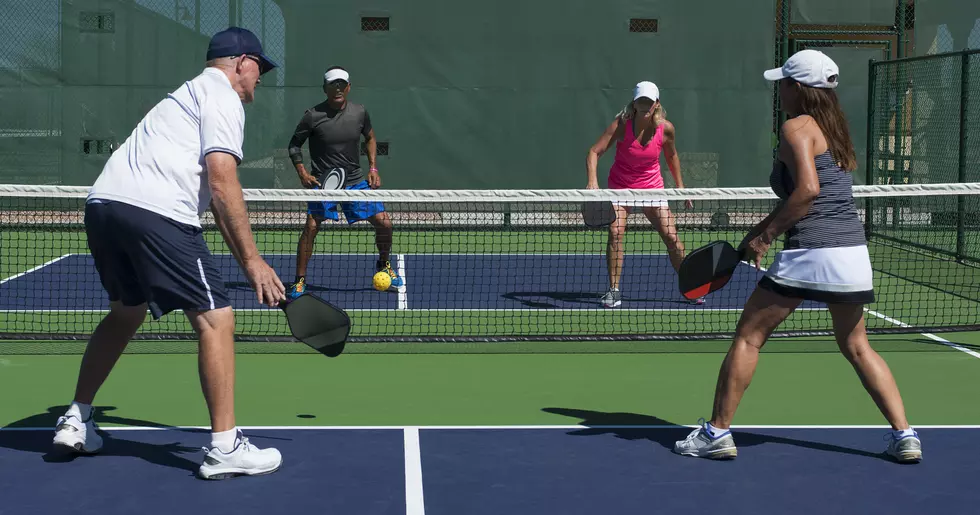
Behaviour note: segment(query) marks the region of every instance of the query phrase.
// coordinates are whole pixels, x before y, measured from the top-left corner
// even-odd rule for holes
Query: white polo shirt
[[[90,191],[88,200],[101,199],[118,201],[146,209],[185,224],[200,227],[200,215],[209,208],[211,196],[206,173],[205,155],[213,151],[222,151],[234,155],[240,164],[243,155],[245,112],[240,98],[222,71],[207,67],[200,75],[184,84],[151,109],[121,146],[111,156]]]

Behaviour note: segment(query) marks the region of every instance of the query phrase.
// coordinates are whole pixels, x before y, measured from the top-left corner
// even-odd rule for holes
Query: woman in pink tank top
[[[587,161],[588,189],[598,189],[597,170],[598,159],[615,144],[615,158],[609,173],[608,183],[609,189],[663,189],[664,185],[660,164],[660,153],[664,152],[668,167],[678,188],[684,188],[676,147],[674,127],[665,117],[657,86],[651,82],[644,81],[636,85],[632,102],[625,107],[589,151]],[[666,202],[662,201],[612,202],[617,216],[615,222],[610,226],[607,247],[607,261],[610,289],[601,299],[605,307],[619,307],[623,301],[619,287],[624,257],[622,241],[626,228],[628,216],[634,207],[640,207],[659,233],[667,248],[671,264],[676,272],[685,256],[685,249],[677,234],[675,219]],[[692,202],[688,200],[685,207],[692,208]]]

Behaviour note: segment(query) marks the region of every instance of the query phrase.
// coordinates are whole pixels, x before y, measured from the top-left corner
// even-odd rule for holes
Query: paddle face
[[[587,227],[594,228],[602,228],[610,225],[616,220],[616,214],[611,202],[607,201],[591,201],[582,203],[581,211],[584,221]]]
[[[722,241],[714,241],[689,253],[682,262],[678,271],[680,289],[683,296],[688,299],[697,299],[722,288],[728,283],[740,261],[743,253],[735,250],[729,243]]]
[[[350,320],[345,311],[314,295],[305,294],[296,299],[279,305],[284,311],[292,334],[295,338],[328,357],[337,357],[343,352],[350,329]]]

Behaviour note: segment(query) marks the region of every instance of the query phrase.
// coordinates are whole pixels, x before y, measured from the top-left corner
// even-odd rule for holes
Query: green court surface
[[[428,343],[351,342],[342,356],[331,359],[315,354],[299,343],[237,342],[237,422],[244,426],[560,425],[586,423],[560,413],[584,412],[606,414],[588,424],[642,424],[654,418],[674,424],[695,424],[699,417],[709,417],[716,376],[729,341],[580,341]],[[736,425],[881,425],[885,422],[831,337],[775,338],[765,348],[756,377],[740,408]],[[547,338],[568,333],[627,332],[637,323],[655,325],[659,331],[694,334],[707,328],[733,330],[742,304],[733,304],[725,309],[638,314],[627,310],[581,310],[567,316],[550,309],[443,311],[433,309],[351,310],[357,337],[385,336],[389,330],[421,336],[491,336],[511,330],[506,324],[519,323],[522,334]],[[0,391],[11,392],[0,406],[0,426],[48,427],[71,398],[85,336],[99,320],[101,312],[8,312],[0,313],[0,332],[75,332],[82,338],[72,341],[0,341]],[[980,404],[975,401],[980,382],[980,333],[952,332],[928,336],[916,333],[872,335],[872,343],[894,370],[913,425],[980,425]],[[208,418],[199,383],[193,341],[134,341],[96,399],[101,425],[208,426]],[[866,313],[868,327],[889,328],[926,321],[946,325],[976,321],[980,270],[940,256],[875,242],[870,245],[879,301]],[[464,255],[557,254],[554,273],[561,273],[561,254],[598,253],[605,249],[604,231],[537,231],[533,230],[432,232],[396,230],[393,252]],[[0,277],[9,278],[44,266],[60,256],[86,253],[84,232],[54,230],[0,233]],[[369,254],[374,251],[373,233],[365,230],[322,231],[316,246],[316,254]],[[256,231],[262,253],[289,255],[295,251],[296,231]],[[240,311],[238,325],[288,334],[279,311]],[[649,230],[629,233],[626,254],[665,251],[658,234]],[[688,249],[715,239],[736,239],[733,232],[694,230],[680,233]],[[824,309],[794,314],[785,325],[804,330],[811,324],[831,325]],[[176,313],[160,323],[165,329],[181,328],[182,316]],[[227,252],[217,235],[207,233],[213,252]]]
[[[584,423],[556,413],[566,409],[604,414],[589,424],[641,424],[654,418],[676,424],[693,424],[710,413],[714,382],[728,342],[720,342],[426,344],[350,344],[344,355],[331,359],[315,354],[252,354],[244,343],[237,358],[237,413],[240,426],[304,426],[563,425]],[[884,425],[884,421],[847,362],[827,338],[775,339],[768,344],[736,419],[738,425]],[[918,335],[873,337],[873,343],[896,375],[912,425],[980,425],[980,404],[975,401],[980,383],[980,358]],[[103,426],[124,425],[208,426],[208,418],[197,375],[196,355],[190,354],[131,354],[124,355],[96,400]],[[0,408],[0,426],[47,427],[71,399],[80,355],[0,355],[0,391],[9,392]],[[980,350],[980,333],[948,333],[938,336],[968,349]]]

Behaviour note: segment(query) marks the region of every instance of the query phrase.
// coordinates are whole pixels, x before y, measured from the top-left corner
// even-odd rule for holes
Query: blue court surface
[[[400,292],[377,292],[370,284],[377,256],[365,254],[317,254],[312,257],[308,270],[309,290],[349,310],[370,309],[453,309],[457,310],[546,309],[602,309],[599,299],[609,287],[606,259],[603,254],[425,254],[392,255],[392,264],[405,279],[405,286]],[[0,310],[25,310],[24,299],[30,299],[30,309],[36,311],[83,311],[108,309],[108,302],[91,258],[88,254],[69,254],[0,283]],[[763,273],[743,263],[724,289],[712,295],[709,303],[697,307],[685,300],[678,291],[676,275],[665,254],[628,254],[625,259],[621,284],[624,300],[621,309],[673,310],[680,309],[740,310]],[[262,309],[233,256],[221,253],[214,256],[236,309]],[[264,256],[286,284],[295,276],[295,254],[273,254]],[[801,309],[819,307],[807,301]]]
[[[884,428],[852,427],[824,428],[744,428],[734,431],[740,454],[736,460],[719,462],[677,456],[669,451],[674,441],[685,437],[690,428],[671,426],[504,426],[477,428],[251,428],[246,433],[258,446],[277,446],[285,456],[282,470],[267,476],[208,482],[191,477],[201,460],[208,433],[201,429],[110,429],[101,455],[69,458],[51,454],[51,430],[0,430],[0,514],[54,513],[109,514],[220,513],[250,514],[291,513],[446,515],[495,515],[669,513],[690,512],[736,514],[784,513],[801,514],[873,514],[975,513],[979,497],[976,492],[977,466],[972,450],[980,433],[976,427],[919,428],[926,456],[920,464],[898,465],[882,456]]]

